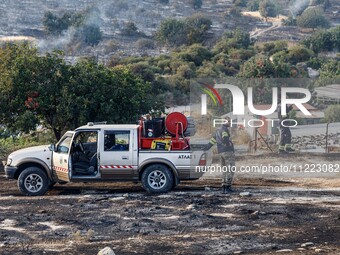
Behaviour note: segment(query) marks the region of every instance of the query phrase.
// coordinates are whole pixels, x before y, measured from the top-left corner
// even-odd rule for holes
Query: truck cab
[[[56,145],[51,145],[52,155],[52,169],[54,174],[58,180],[63,181],[91,180],[100,179],[108,180],[112,179],[117,180],[130,180],[133,176],[134,172],[133,170],[138,168],[137,153],[138,152],[137,125],[104,125],[100,126],[85,126],[72,131],[67,132]],[[114,169],[118,171],[112,171]]]
[[[21,192],[26,195],[43,195],[55,183],[75,182],[124,181],[141,182],[146,191],[153,193],[166,192],[172,189],[182,180],[190,180],[199,178],[203,173],[196,173],[195,166],[205,165],[205,153],[200,150],[192,151],[189,146],[183,150],[174,150],[170,148],[143,148],[140,133],[140,125],[109,125],[103,124],[97,125],[89,123],[88,125],[80,127],[73,131],[66,132],[58,142],[49,146],[33,147],[11,153],[5,165],[5,170],[7,178],[18,180],[18,186]]]

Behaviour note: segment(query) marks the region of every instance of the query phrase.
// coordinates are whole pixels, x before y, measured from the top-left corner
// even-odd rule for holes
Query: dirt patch
[[[253,12],[249,11],[245,11],[241,13],[243,14],[242,15],[256,18],[260,19],[264,19],[262,20],[266,19],[262,17],[259,11],[255,11]],[[276,17],[268,17],[267,20],[269,22],[280,22],[284,19],[287,19],[288,17],[281,14]]]
[[[14,181],[8,181],[1,175],[0,180],[0,254],[95,254],[106,246],[112,247],[116,254],[274,254],[285,251],[291,254],[339,254],[340,222],[340,191],[339,178],[315,178],[281,179],[274,176],[270,178],[255,176],[250,177],[239,175],[236,179],[235,192],[225,195],[220,193],[220,179],[202,179],[192,182],[183,182],[170,193],[159,195],[147,195],[139,185],[128,183],[110,183],[57,185],[44,197],[25,197],[20,195]],[[238,158],[238,164],[264,159],[264,157],[250,157]],[[272,160],[273,156],[267,156],[265,160]],[[303,160],[309,160],[306,155]]]

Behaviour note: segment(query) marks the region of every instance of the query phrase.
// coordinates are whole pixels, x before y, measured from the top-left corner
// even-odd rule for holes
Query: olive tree
[[[299,27],[306,28],[327,28],[331,25],[330,24],[324,13],[323,9],[320,7],[310,7],[305,10],[301,15],[297,17],[297,24]]]

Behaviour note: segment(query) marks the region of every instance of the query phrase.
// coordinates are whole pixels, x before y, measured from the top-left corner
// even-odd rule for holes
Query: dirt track
[[[58,185],[44,197],[23,197],[18,193],[15,182],[6,180],[1,175],[0,180],[0,254],[95,254],[106,246],[111,246],[117,255],[124,254],[241,254],[274,254],[287,248],[287,254],[340,254],[340,194],[339,181],[334,179],[298,180],[294,182],[281,180],[236,178],[236,192],[229,195],[219,194],[219,180],[202,180],[184,183],[168,194],[149,196],[138,185],[127,183]],[[250,192],[248,196],[240,192]]]

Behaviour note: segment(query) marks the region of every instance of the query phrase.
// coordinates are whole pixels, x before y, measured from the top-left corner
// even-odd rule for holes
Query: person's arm
[[[226,130],[222,132],[222,138],[223,144],[229,144],[230,140],[230,135],[228,131]]]
[[[213,137],[212,137],[207,145],[205,145],[204,150],[205,151],[209,150],[209,149],[217,143],[216,140],[216,135],[215,133]]]

